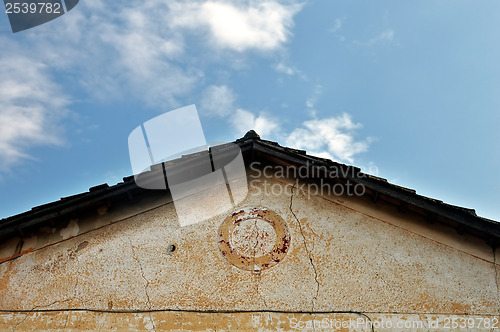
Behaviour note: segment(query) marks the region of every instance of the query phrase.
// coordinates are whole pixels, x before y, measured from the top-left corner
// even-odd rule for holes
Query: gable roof
[[[257,160],[266,160],[270,163],[288,165],[299,167],[333,167],[343,170],[334,180],[341,183],[349,182],[362,184],[366,190],[365,194],[375,202],[382,200],[389,203],[399,210],[419,214],[432,223],[436,222],[448,225],[456,229],[459,233],[466,232],[484,239],[495,247],[500,244],[500,223],[495,221],[477,216],[474,210],[448,204],[441,201],[420,195],[414,190],[388,183],[386,179],[363,173],[359,168],[339,163],[326,159],[308,155],[305,151],[281,146],[275,142],[260,139],[257,133],[251,130],[243,137],[234,141],[241,149],[246,165]],[[62,198],[58,201],[38,206],[26,212],[0,220],[0,241],[20,233],[21,235],[53,222],[58,219],[66,218],[94,207],[120,200],[131,200],[140,195],[153,195],[159,191],[143,189],[137,186],[133,176],[123,178],[123,182],[110,186],[103,184],[90,188],[88,192]],[[191,163],[199,155],[195,153],[178,159],[173,162],[184,162],[187,158]]]

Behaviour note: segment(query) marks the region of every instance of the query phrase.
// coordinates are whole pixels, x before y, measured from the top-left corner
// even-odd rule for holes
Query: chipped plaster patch
[[[60,236],[65,240],[71,237],[78,235],[79,229],[77,219],[71,219],[67,227],[60,230]]]

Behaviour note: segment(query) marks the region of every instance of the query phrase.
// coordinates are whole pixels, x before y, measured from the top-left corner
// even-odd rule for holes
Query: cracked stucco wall
[[[382,203],[373,203],[356,197],[312,196],[294,186],[294,179],[265,179],[269,184],[291,189],[276,195],[265,195],[263,184],[252,177],[249,195],[235,210],[245,207],[264,207],[275,211],[286,223],[291,241],[286,256],[276,265],[256,273],[233,266],[220,254],[218,230],[222,222],[231,212],[191,226],[179,228],[173,203],[158,204],[142,213],[131,213],[103,226],[92,229],[82,221],[74,221],[68,238],[50,243],[0,264],[0,330],[111,330],[115,329],[228,331],[243,330],[332,330],[330,326],[313,324],[356,321],[360,324],[339,328],[346,330],[392,330],[375,324],[392,322],[393,327],[400,323],[423,322],[427,325],[395,330],[435,330],[431,324],[438,321],[442,329],[447,319],[498,319],[500,307],[498,283],[498,248],[495,255],[487,244],[466,234],[458,234],[443,226],[429,224],[409,214],[403,214]]]

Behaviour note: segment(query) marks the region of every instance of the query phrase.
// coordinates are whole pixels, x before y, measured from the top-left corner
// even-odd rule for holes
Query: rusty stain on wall
[[[221,253],[228,262],[242,269],[252,271],[258,274],[263,270],[271,267],[283,260],[290,246],[290,236],[285,222],[277,213],[264,207],[248,207],[232,213],[224,220],[219,229],[219,245]]]

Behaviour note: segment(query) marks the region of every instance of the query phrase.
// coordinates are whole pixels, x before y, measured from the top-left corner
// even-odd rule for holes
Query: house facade
[[[476,216],[474,211],[418,195],[415,191],[390,184],[386,180],[363,173],[357,168],[310,156],[305,152],[260,139],[254,132],[250,132],[237,142],[245,162],[248,193],[244,199],[227,211],[183,227],[179,225],[176,209],[169,190],[149,190],[138,187],[131,176],[115,186],[99,185],[90,190],[0,221],[0,330],[57,330],[254,331],[447,331],[451,330],[488,331],[500,330],[500,268],[499,263],[500,223]],[[199,202],[203,206],[217,206],[222,198],[215,194]]]

